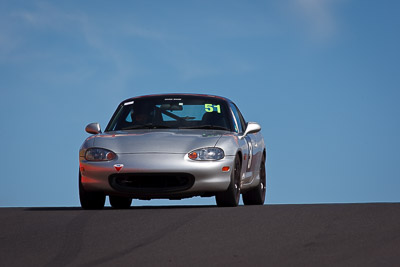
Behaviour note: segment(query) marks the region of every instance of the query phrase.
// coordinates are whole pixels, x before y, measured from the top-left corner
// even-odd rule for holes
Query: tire
[[[100,209],[104,208],[105,202],[105,197],[104,193],[100,192],[92,192],[86,191],[83,187],[81,180],[81,175],[79,172],[79,192],[81,207],[86,210],[93,210]]]
[[[132,200],[131,198],[115,196],[109,196],[109,200],[111,205],[114,209],[127,209],[131,206]]]
[[[255,188],[245,193],[243,193],[243,201],[245,205],[263,205],[265,201],[266,191],[266,175],[265,160],[265,156],[263,156],[260,166],[260,181],[259,185]]]
[[[234,207],[238,206],[240,197],[241,173],[241,163],[238,154],[235,158],[234,167],[232,170],[231,175],[231,182],[227,190],[223,192],[220,192],[216,194],[216,200],[217,206],[222,207]]]

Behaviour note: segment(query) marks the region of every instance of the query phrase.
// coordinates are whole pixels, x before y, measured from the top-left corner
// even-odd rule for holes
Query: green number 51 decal
[[[205,111],[208,112],[212,112],[217,111],[217,113],[221,113],[220,105],[205,104]]]

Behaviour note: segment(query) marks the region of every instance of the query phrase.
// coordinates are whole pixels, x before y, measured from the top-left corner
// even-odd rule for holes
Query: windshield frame
[[[110,120],[105,129],[104,132],[122,131],[130,130],[155,129],[204,129],[220,130],[224,131],[235,132],[234,121],[233,121],[231,109],[228,100],[221,97],[208,96],[204,95],[155,95],[153,96],[147,96],[128,99],[120,103]],[[161,103],[170,100],[171,102],[192,101],[197,101],[207,103],[211,103],[215,106],[219,106],[218,109],[220,109],[223,115],[226,127],[216,126],[215,128],[207,126],[214,126],[207,124],[198,125],[198,127],[192,123],[192,125],[182,125],[178,127],[170,127],[163,125],[158,125],[144,124],[143,127],[137,127],[135,126],[123,128],[115,126],[119,120],[128,114],[126,106],[133,105],[137,103],[143,104],[146,100],[152,104],[157,102]],[[167,110],[163,110],[159,107],[154,106],[155,109],[159,109],[159,112],[163,113],[173,118],[175,115],[177,120],[188,118],[188,116],[184,117],[180,117]],[[205,112],[211,112],[210,110]],[[188,120],[184,121],[188,123]]]

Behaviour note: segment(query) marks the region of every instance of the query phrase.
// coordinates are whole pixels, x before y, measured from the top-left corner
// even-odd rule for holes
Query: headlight
[[[195,150],[192,151],[188,153],[188,157],[193,160],[219,160],[223,158],[224,158],[224,151],[220,148],[212,147],[208,147],[210,148],[203,148]]]
[[[89,161],[108,161],[112,160],[116,158],[116,154],[113,152],[109,150],[100,148],[90,148],[86,151],[85,155],[85,159]]]

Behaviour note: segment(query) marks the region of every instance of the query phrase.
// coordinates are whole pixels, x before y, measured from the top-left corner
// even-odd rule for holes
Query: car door
[[[241,148],[242,154],[242,184],[248,184],[252,179],[251,164],[253,156],[252,149],[252,142],[250,137],[248,136],[242,138],[245,130],[246,124],[239,110],[235,104],[231,102],[231,108],[233,115],[234,119],[235,129],[237,131],[239,139],[239,143]]]
[[[247,154],[246,159],[245,178],[243,182],[246,184],[251,183],[256,177],[258,175],[260,163],[261,163],[263,149],[262,140],[262,136],[260,132],[256,133],[248,134],[243,138],[245,140],[247,147]],[[242,114],[235,104],[233,104],[236,111],[237,116],[243,130],[245,131],[247,124]]]

